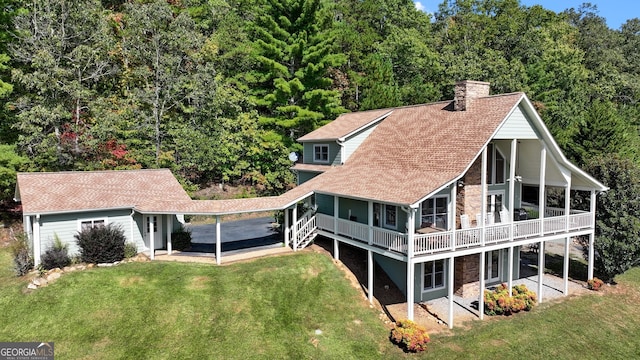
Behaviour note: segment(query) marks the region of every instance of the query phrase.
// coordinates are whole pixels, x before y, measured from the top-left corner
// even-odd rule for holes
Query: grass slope
[[[378,319],[376,311],[372,310],[326,256],[310,253],[262,259],[253,262],[222,267],[207,265],[156,262],[123,264],[117,267],[96,269],[65,275],[49,286],[30,293],[24,291],[26,283],[15,280],[10,269],[11,258],[6,250],[0,252],[1,281],[0,292],[0,340],[5,341],[55,341],[56,359],[73,358],[108,359],[117,358],[156,359],[163,358],[180,359],[195,358],[216,359],[387,358],[399,352],[387,342],[388,331]],[[316,335],[315,330],[320,329],[322,334]]]
[[[305,252],[290,256],[261,259],[252,262],[221,267],[208,265],[154,262],[130,264],[67,274],[48,287],[32,292],[25,292],[26,280],[13,276],[9,251],[2,249],[0,255],[0,341],[55,341],[56,358],[111,359],[115,358],[176,359],[200,358],[205,359],[473,359],[625,359],[640,358],[640,269],[633,269],[617,279],[618,285],[606,288],[605,292],[542,305],[527,313],[472,322],[456,328],[453,336],[434,335],[429,351],[419,355],[404,354],[388,342],[388,331],[377,318],[377,312],[372,310],[326,256]]]

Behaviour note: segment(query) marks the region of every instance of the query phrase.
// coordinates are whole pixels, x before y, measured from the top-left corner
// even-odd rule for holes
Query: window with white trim
[[[423,291],[429,291],[443,288],[445,287],[444,283],[445,275],[444,259],[439,260],[430,261],[423,263]]]
[[[428,199],[422,202],[421,207],[421,227],[427,227],[434,226],[441,229],[448,229],[448,196],[441,196]]]
[[[153,224],[154,233],[158,232],[158,220],[156,215],[147,217],[146,224],[146,232],[148,233],[150,232],[150,228],[151,220],[152,218]]]
[[[329,146],[327,145],[314,145],[314,162],[327,163],[329,162]]]
[[[97,219],[89,219],[79,220],[78,231],[83,231],[87,229],[103,226],[104,226],[108,223],[107,222],[106,218],[101,218]]]
[[[393,205],[386,205],[385,203],[384,208],[385,208],[384,215],[384,226],[388,228],[391,228],[396,229],[397,227],[397,207]]]
[[[505,158],[493,143],[489,143],[487,147],[487,184],[492,185],[501,184],[505,184],[505,174],[506,168]]]

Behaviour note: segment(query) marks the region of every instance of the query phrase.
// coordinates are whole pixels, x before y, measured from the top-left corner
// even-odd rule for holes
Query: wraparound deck
[[[572,211],[568,217],[555,211],[553,216],[537,219],[509,222],[451,231],[437,231],[426,234],[413,233],[413,252],[408,255],[408,248],[409,234],[372,226],[319,213],[315,215],[315,222],[318,230],[341,236],[388,251],[394,252],[412,257],[443,252],[449,252],[467,248],[480,247],[507,242],[525,242],[530,243],[535,239],[539,239],[560,234],[566,237],[581,235],[593,228],[593,214],[589,212]]]

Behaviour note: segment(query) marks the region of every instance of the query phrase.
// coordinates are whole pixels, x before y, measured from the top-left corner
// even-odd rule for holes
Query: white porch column
[[[293,244],[293,248],[294,252],[297,251],[298,242],[297,239],[297,221],[298,223],[297,214],[297,204],[294,204],[294,206],[292,210],[292,238],[291,240]]]
[[[568,282],[569,270],[569,266],[570,262],[569,259],[569,255],[570,237],[566,237],[565,240],[564,258],[563,271],[563,277],[564,283],[563,292],[564,296],[568,296],[569,294]]]
[[[149,225],[149,232],[148,232],[150,248],[150,259],[153,260],[155,259],[155,231],[154,226],[153,215],[149,216],[147,216],[147,220]]]
[[[451,238],[452,251],[453,249],[455,252],[456,242],[457,216],[457,182],[454,182],[451,186],[451,210],[452,218],[449,223],[449,228],[445,230],[450,230],[452,235]]]
[[[35,215],[33,223],[32,222],[33,228],[32,230],[33,238],[34,264],[34,268],[41,264],[41,252],[40,229],[40,214]]]
[[[479,316],[481,320],[484,318],[484,301],[485,279],[485,252],[483,249],[480,253],[479,276],[479,289],[480,287],[479,295],[479,299],[478,304]]]
[[[595,237],[596,215],[596,192],[592,189],[590,197],[590,210],[592,218],[592,227],[591,232],[589,235],[589,240],[588,263],[588,279],[593,279],[594,275],[594,255],[595,257],[594,248]]]
[[[510,298],[512,296],[513,278],[513,261],[514,247],[510,246],[508,250],[508,292]]]
[[[571,181],[571,177],[569,176],[567,180],[567,184],[565,190],[565,210],[564,208],[565,214],[565,228],[567,232],[569,231],[570,217],[570,195]]]
[[[540,162],[539,195],[539,210],[540,232],[540,236],[544,236],[544,218],[546,206],[546,193],[545,189],[546,173],[546,149],[543,144],[540,154]]]
[[[339,198],[338,196],[334,196],[334,233],[336,237],[338,234],[338,230],[339,208]],[[339,244],[338,240],[334,237],[333,242],[333,256],[335,260],[339,260]]]
[[[215,254],[216,260],[216,264],[219,265],[221,264],[221,220],[220,215],[216,215],[216,256]]]
[[[368,280],[368,292],[367,290],[368,295],[368,299],[370,303],[373,303],[374,277],[374,269],[373,254],[371,250],[367,250]]]
[[[543,284],[544,272],[545,260],[544,251],[545,253],[544,247],[544,243],[542,240],[539,244],[538,269],[538,303],[542,303],[543,298],[542,297]]]
[[[485,231],[487,212],[487,156],[487,149],[486,145],[482,152],[481,178],[481,224],[477,224],[481,231],[480,235],[481,245],[484,246],[485,244]]]
[[[289,235],[290,237],[290,233],[289,231],[290,227],[289,210],[290,209],[286,208],[284,210],[284,238],[285,246],[289,246],[290,242]]]
[[[167,251],[168,255],[172,255],[172,242],[173,222],[173,216],[167,213],[166,217],[166,221],[167,239]]]
[[[413,320],[414,312],[415,268],[413,260],[415,231],[415,215],[417,209],[409,207],[407,223],[407,257],[407,317],[409,320]]]
[[[509,235],[510,241],[513,241],[514,233],[514,225],[513,220],[515,212],[515,184],[516,180],[515,178],[516,174],[515,173],[517,158],[517,139],[513,139],[511,143],[510,170],[509,194],[508,207],[510,219],[501,219],[501,222],[504,223],[508,221],[511,225],[509,228]],[[511,289],[511,284],[508,288]]]
[[[455,260],[455,259],[452,255],[448,260],[448,290],[449,311],[448,318],[448,325],[449,329],[453,329],[454,313],[454,300],[453,298],[454,294],[453,290],[454,286]]]
[[[374,214],[373,207],[373,203],[372,201],[368,201],[368,228],[369,226],[368,233],[368,244],[371,245],[373,244],[374,228],[373,230],[374,224],[374,220],[373,218]]]

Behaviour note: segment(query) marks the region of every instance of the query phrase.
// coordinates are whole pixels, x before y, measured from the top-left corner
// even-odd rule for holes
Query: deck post
[[[170,255],[172,254],[172,240],[173,224],[173,220],[172,215],[168,214],[166,216],[167,242],[167,254]]]
[[[374,296],[373,292],[374,288],[374,273],[373,256],[373,252],[370,250],[368,250],[367,253],[368,276],[368,299],[371,304],[373,303],[373,296]]]
[[[297,225],[298,221],[297,216],[297,204],[294,204],[294,206],[292,210],[292,229],[291,242],[292,240],[293,248],[294,252],[297,251],[298,242],[297,241]]]
[[[539,244],[538,255],[538,303],[542,303],[543,297],[542,298],[543,283],[545,260],[544,251],[545,253],[544,247],[544,243],[542,240]]]
[[[449,329],[453,329],[454,313],[454,298],[453,300],[454,292],[454,283],[455,263],[455,259],[452,255],[448,260],[449,265],[448,278],[448,290],[449,304],[448,325]]]
[[[485,146],[482,151],[481,180],[481,216],[480,220],[481,224],[476,224],[477,227],[480,228],[481,232],[480,234],[481,246],[485,246],[485,231],[487,212],[487,181],[486,177],[487,171],[487,147]]]
[[[408,216],[407,221],[407,305],[408,319],[413,321],[414,311],[414,297],[415,269],[415,265],[413,261],[415,232],[415,217],[417,210],[416,208],[409,207],[407,213]]]
[[[338,226],[339,214],[339,198],[338,196],[334,196],[334,231],[333,231],[336,236],[338,235]],[[333,256],[335,260],[339,260],[339,244],[338,240],[334,237],[333,242]]]
[[[514,248],[515,247],[511,246],[508,249],[508,292],[510,298],[512,296],[513,278],[513,262]]]
[[[148,233],[150,246],[150,259],[153,260],[155,259],[155,234],[154,236],[155,231],[154,227],[153,216],[147,216],[148,226],[149,224],[149,229]]]
[[[478,306],[479,314],[479,318],[482,320],[484,317],[484,301],[485,279],[485,252],[483,249],[480,253],[479,276],[479,289],[480,287],[479,296]]]
[[[373,217],[374,215],[373,206],[373,202],[369,200],[368,203],[368,228],[369,226],[368,233],[368,244],[371,245],[373,244],[374,228],[374,221]]]
[[[415,266],[411,258],[407,258],[407,300],[407,319],[413,321],[414,317],[414,280]]]
[[[449,223],[448,229],[446,230],[451,230],[451,249],[455,252],[456,244],[456,240],[457,218],[457,192],[458,186],[456,180],[451,186],[451,205],[452,203],[451,209],[452,219]]]
[[[596,191],[592,189],[590,197],[590,210],[592,218],[592,225],[591,232],[589,235],[589,242],[588,265],[588,279],[593,279],[594,273],[594,246],[595,236],[596,214]]]
[[[509,197],[508,203],[509,209],[510,219],[501,219],[501,223],[510,222],[509,233],[509,240],[513,242],[514,236],[514,220],[513,222],[515,211],[514,209],[515,205],[515,189],[516,175],[515,171],[517,164],[517,139],[513,138],[511,143],[510,170]],[[511,285],[509,287],[511,290]]]
[[[221,264],[221,222],[220,215],[216,215],[216,254],[215,256],[216,260],[216,264],[219,265]]]
[[[285,208],[284,211],[284,238],[285,246],[289,246],[290,242],[290,231],[289,233],[290,225],[289,212],[289,208]]]
[[[540,162],[539,193],[539,211],[540,231],[540,236],[544,236],[544,221],[546,206],[546,193],[545,189],[546,167],[546,149],[543,143],[540,154]]]
[[[565,223],[566,221],[565,227],[565,231],[569,232],[570,228],[569,223],[570,225],[570,196],[571,178],[569,174],[569,178],[567,180],[567,185],[565,189]]]
[[[570,237],[566,237],[565,240],[564,258],[563,273],[564,287],[563,292],[564,296],[568,296],[569,294],[568,282],[569,270],[570,261],[569,260],[569,255]]]
[[[34,254],[34,266],[37,267],[41,262],[41,252],[40,229],[40,214],[36,214],[34,218],[32,225],[33,226],[32,233],[32,239]]]

